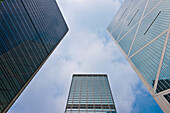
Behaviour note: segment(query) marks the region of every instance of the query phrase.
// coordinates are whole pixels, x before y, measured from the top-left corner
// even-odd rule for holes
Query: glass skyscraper
[[[68,28],[60,11],[55,0],[4,0],[0,2],[0,112],[6,112],[9,108],[15,101],[24,89],[32,79],[47,59],[63,38],[67,32]]]
[[[103,74],[74,74],[72,78],[72,80],[68,98],[66,108],[65,113],[116,113],[116,110],[112,95],[108,80],[107,75]]]
[[[111,22],[107,29],[111,37],[112,37],[116,44],[120,49],[123,54],[144,84],[147,88],[150,93],[165,113],[170,111],[170,0],[125,0],[116,15]]]

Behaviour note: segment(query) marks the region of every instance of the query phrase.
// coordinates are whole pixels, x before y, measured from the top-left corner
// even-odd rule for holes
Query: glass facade
[[[162,95],[161,97],[162,99],[163,95],[158,93],[166,94],[170,93],[170,1],[168,0],[125,0],[116,15],[111,22],[107,29],[109,33],[115,42],[121,50],[131,65],[144,83],[145,85],[153,96]],[[166,98],[164,98],[165,103],[167,103]]]
[[[170,105],[170,93],[163,96],[168,100],[168,101]]]
[[[68,30],[68,28],[60,11],[55,0],[5,0],[0,2],[0,112],[6,112],[23,90],[42,65],[47,59],[52,52],[62,39]]]
[[[73,75],[73,76],[69,94],[65,113],[116,113],[116,110],[109,84],[108,80],[107,75],[83,74],[77,74]]]

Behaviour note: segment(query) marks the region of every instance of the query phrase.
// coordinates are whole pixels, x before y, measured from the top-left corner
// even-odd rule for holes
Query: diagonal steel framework
[[[118,25],[116,26],[112,26],[112,28],[110,31],[109,29],[107,30],[109,34],[112,38],[130,64],[137,74],[147,88],[148,90],[160,106],[165,113],[170,111],[170,104],[163,96],[163,95],[170,94],[170,89],[167,89],[160,92],[156,92],[158,86],[158,82],[160,77],[160,75],[162,68],[165,55],[165,51],[170,48],[167,48],[169,42],[168,41],[170,33],[170,24],[169,22],[169,27],[163,31],[160,31],[162,32],[156,35],[158,36],[153,37],[153,39],[148,42],[137,50],[132,54],[131,52],[136,38],[140,27],[143,20],[153,11],[165,0],[160,0],[154,3],[157,3],[149,9],[149,11],[146,9],[150,6],[148,6],[150,2],[153,3],[153,1],[151,0],[147,0],[147,2],[143,5],[144,9],[140,18],[127,32],[125,32],[122,37],[121,34],[125,25],[125,22],[128,17],[139,5],[144,0],[140,0],[136,5],[135,7],[132,7],[134,2],[133,0],[132,4],[128,7],[130,8],[127,15],[124,18],[123,22],[118,23]],[[160,58],[158,62],[158,66],[155,77],[153,87],[151,87],[151,86],[146,79],[138,69],[135,64],[131,61],[131,58],[138,54],[139,52],[143,50],[154,42],[160,37],[164,35],[165,36],[164,39],[162,47],[163,47],[161,52],[160,54]],[[136,26],[137,28],[135,34],[131,43],[130,48],[127,55],[125,52],[119,44],[119,42],[125,38],[125,35],[127,38],[127,36]],[[112,34],[119,28],[120,28],[120,33],[119,31],[118,37],[114,37]],[[160,10],[158,14],[160,14],[161,12]],[[151,24],[153,24],[154,20]],[[158,17],[160,15],[157,15],[157,16]],[[127,43],[122,42],[125,44]],[[165,77],[168,79],[166,76]],[[122,28],[121,26],[122,24]],[[170,65],[169,63],[168,65]],[[147,10],[147,13],[146,11]]]

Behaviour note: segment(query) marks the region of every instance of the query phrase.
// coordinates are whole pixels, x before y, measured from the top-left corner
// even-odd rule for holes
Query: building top
[[[103,76],[107,77],[107,74],[73,74],[73,78],[74,76],[78,76],[81,77],[79,76],[83,77],[87,76],[91,77],[96,76],[94,77],[99,76]]]

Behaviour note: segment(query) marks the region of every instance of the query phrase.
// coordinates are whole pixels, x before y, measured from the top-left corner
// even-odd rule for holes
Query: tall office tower
[[[114,18],[111,22],[108,28],[108,31],[111,36],[119,48],[137,74],[149,91],[164,112],[170,112],[170,1],[168,0],[125,0]]]
[[[65,113],[116,113],[116,110],[112,95],[108,80],[107,75],[103,74],[74,74],[72,78],[72,81],[70,89],[67,103]]]
[[[57,46],[64,36],[68,30],[68,28],[60,11],[57,5],[55,0],[3,0],[0,4],[0,112],[6,112],[9,108],[14,102],[38,71]]]

